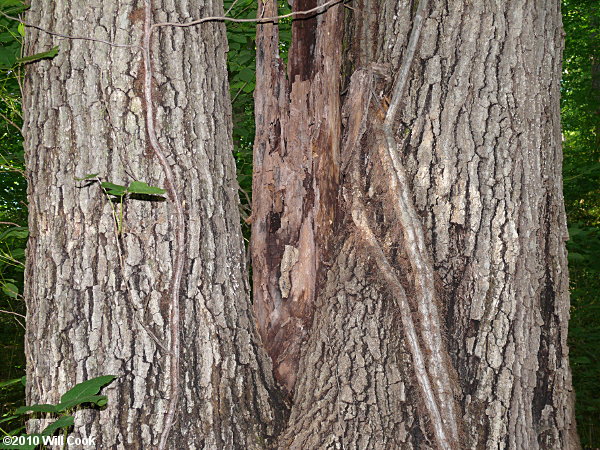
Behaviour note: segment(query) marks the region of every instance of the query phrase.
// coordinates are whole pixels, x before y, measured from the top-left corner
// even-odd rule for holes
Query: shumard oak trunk
[[[485,1],[432,2],[424,11],[421,35],[391,129],[393,149],[386,143],[387,112],[406,57],[420,2],[357,0],[295,25],[287,69],[278,55],[277,26],[263,25],[258,31],[257,78],[253,232],[254,305],[260,332],[273,359],[275,375],[294,399],[290,419],[280,441],[282,448],[578,448],[566,338],[569,312],[565,214],[562,195],[559,87],[563,38],[559,2]],[[314,2],[296,1],[294,10],[313,8]],[[265,16],[275,12],[274,2],[266,2]]]
[[[417,3],[356,0],[347,8],[337,5],[313,19],[296,22],[287,69],[277,55],[277,26],[268,24],[258,26],[253,243],[256,318],[263,343],[257,334],[247,288],[232,157],[223,24],[210,23],[191,29],[160,28],[152,42],[155,125],[183,203],[185,215],[185,261],[180,293],[181,320],[180,397],[168,448],[443,448],[577,448],[567,347],[568,296],[558,100],[562,35],[558,2],[434,2],[423,12],[423,27],[393,130],[396,147],[388,153],[384,121],[413,26]],[[28,251],[26,298],[28,303],[28,402],[54,402],[73,384],[106,373],[120,376],[106,391],[110,402],[104,411],[77,412],[75,434],[95,437],[99,448],[155,448],[159,443],[171,399],[169,292],[174,258],[175,212],[172,202],[127,200],[122,234],[117,233],[111,207],[98,185],[76,182],[74,178],[97,172],[106,180],[125,185],[134,179],[164,187],[164,174],[147,139],[143,64],[139,50],[80,40],[62,40],[58,57],[28,67],[24,96],[31,235]],[[143,1],[92,2],[33,2],[28,21],[55,32],[140,45],[145,19]],[[153,21],[181,21],[223,13],[221,3],[151,1]],[[47,50],[59,40],[30,28],[26,42],[26,54]],[[259,2],[259,14],[277,14],[273,2]],[[295,11],[317,6],[313,1],[297,1]],[[290,418],[282,394],[292,401]]]
[[[29,182],[30,228],[27,274],[27,402],[55,402],[73,384],[99,375],[112,374],[120,377],[105,390],[109,398],[105,411],[76,413],[76,435],[95,436],[97,448],[157,448],[171,399],[169,292],[174,254],[175,210],[172,201],[126,200],[122,234],[117,234],[110,203],[97,184],[78,183],[74,178],[97,173],[107,181],[126,185],[134,179],[165,188],[164,173],[147,139],[142,52],[136,48],[117,48],[98,42],[62,39],[29,28],[25,48],[28,55],[61,45],[57,58],[28,65],[24,96],[26,151]],[[273,433],[273,424],[282,409],[271,406],[274,398],[270,364],[261,349],[252,316],[239,220],[235,166],[231,151],[231,123],[225,53],[227,48],[224,24],[208,23],[193,29],[160,28],[151,40],[157,137],[175,174],[175,183],[182,199],[186,223],[184,272],[180,292],[181,321],[180,393],[175,421],[168,438],[169,448],[253,448]],[[144,1],[116,1],[62,0],[33,2],[26,21],[51,31],[112,41],[119,44],[141,45],[145,18]],[[222,2],[153,1],[153,22],[184,21],[207,15],[223,15]]]

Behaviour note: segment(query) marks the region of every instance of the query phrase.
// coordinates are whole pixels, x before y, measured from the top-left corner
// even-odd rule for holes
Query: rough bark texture
[[[25,50],[30,55],[61,44],[57,58],[29,65],[24,96],[26,149],[29,184],[30,230],[26,284],[28,353],[27,396],[30,403],[56,402],[70,386],[98,375],[114,374],[120,377],[105,390],[110,402],[102,412],[77,412],[75,434],[96,437],[97,448],[157,448],[171,398],[170,306],[168,293],[173,268],[175,211],[171,201],[127,200],[124,211],[123,232],[118,236],[110,203],[97,184],[78,183],[74,178],[97,172],[107,181],[126,185],[135,179],[157,186],[165,186],[164,174],[148,143],[145,114],[143,62],[139,48],[118,48],[97,42],[58,39],[30,29]],[[186,224],[184,274],[180,291],[181,322],[180,395],[175,422],[168,439],[169,448],[261,448],[284,418],[286,408],[277,401],[269,362],[261,348],[252,317],[237,206],[235,167],[231,152],[231,120],[225,61],[226,44],[224,24],[208,23],[193,29],[160,28],[153,37],[154,97],[158,138],[175,173],[175,183],[183,202]],[[140,45],[144,26],[144,1],[99,1],[65,0],[50,2],[34,1],[27,20],[51,31],[108,40],[122,44]],[[222,2],[154,0],[154,21],[182,21],[222,13]]]
[[[337,211],[335,248],[325,287],[317,291],[312,329],[303,328],[306,338],[295,379],[294,402],[289,423],[279,443],[285,448],[444,448],[437,431],[435,408],[430,408],[421,381],[423,376],[435,385],[437,375],[431,364],[441,364],[448,373],[444,391],[432,399],[438,410],[448,407],[442,396],[455,397],[459,410],[455,423],[442,414],[443,426],[457,429],[461,448],[578,448],[566,338],[569,312],[567,261],[564,242],[567,236],[562,190],[559,108],[559,85],[563,38],[558,1],[436,2],[429,8],[398,118],[394,123],[397,156],[408,179],[406,186],[395,182],[398,170],[387,158],[382,124],[410,34],[417,3],[357,0],[348,11],[345,30],[317,28],[315,41],[333,37],[334,42],[345,42],[341,95],[344,115],[327,114],[327,118],[342,120],[341,156],[331,164],[341,166],[339,204],[329,203],[330,209]],[[263,189],[266,170],[281,174],[289,170],[287,161],[304,160],[312,134],[309,130],[326,114],[320,110],[305,123],[295,121],[292,137],[281,140],[274,116],[260,115],[270,104],[273,109],[286,105],[282,63],[274,58],[276,34],[265,26],[259,35],[258,50],[271,84],[257,85],[257,130],[271,129],[271,133],[257,134],[256,189]],[[281,311],[288,309],[281,295],[279,266],[288,245],[296,247],[296,235],[285,236],[269,229],[268,214],[282,185],[273,191],[254,218],[255,232],[266,234],[265,246],[277,242],[276,256],[263,258],[254,250],[255,306],[266,347],[297,345],[297,336],[268,334]],[[414,263],[414,239],[398,205],[400,196],[406,194],[419,215],[410,227],[425,229],[426,262],[435,273],[434,305],[440,312],[444,348],[437,355],[427,351],[429,336],[423,323],[423,296],[419,281],[426,268]],[[311,192],[287,181],[286,204],[302,205]],[[311,99],[330,95],[335,86],[319,87],[309,78]],[[317,20],[325,23],[339,13],[332,9]],[[282,146],[293,139],[304,147]]]
[[[263,342],[273,361],[276,379],[291,393],[295,382],[300,349],[310,330],[317,287],[324,283],[323,264],[327,260],[334,229],[339,172],[340,120],[340,82],[341,42],[338,38],[343,25],[342,8],[339,4],[320,16],[294,21],[292,28],[293,39],[287,73],[283,62],[278,55],[278,32],[275,24],[259,24],[257,36],[257,82],[255,94],[256,135],[254,155],[252,230],[252,248],[254,292],[254,308]],[[270,17],[277,14],[277,1],[259,3],[259,16]],[[310,1],[294,2],[294,11],[304,11],[317,5]]]

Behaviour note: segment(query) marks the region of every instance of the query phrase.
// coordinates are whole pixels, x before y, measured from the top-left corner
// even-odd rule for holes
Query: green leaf
[[[249,68],[245,68],[240,71],[239,76],[240,80],[244,81],[245,82],[249,82],[253,81],[255,76],[254,72],[250,69]]]
[[[12,254],[11,255],[13,259],[19,260],[23,260],[25,256],[25,252],[23,248],[16,248],[12,250]]]
[[[60,429],[69,427],[74,425],[74,417],[69,415],[61,417],[57,420],[46,427],[42,432],[42,436],[51,436],[55,431]]]
[[[23,239],[28,237],[28,228],[26,227],[12,227],[0,235],[0,241],[4,240],[10,237],[14,238]]]
[[[58,412],[63,412],[71,409],[82,404],[89,403],[94,404],[101,407],[106,405],[108,401],[107,396],[103,395],[90,395],[57,404],[56,408]]]
[[[93,174],[89,174],[84,176],[85,177],[77,178],[76,176],[75,180],[78,181],[83,181],[97,178],[99,174],[97,173]]]
[[[25,35],[25,26],[21,21],[18,26],[18,31],[20,35],[24,37]]]
[[[144,182],[137,181],[133,181],[128,187],[128,191],[131,193],[137,194],[160,195],[165,194],[165,190],[154,186],[150,186]]]
[[[0,420],[0,423],[4,423],[20,417],[19,415],[13,415],[5,417]]]
[[[18,379],[7,380],[9,381],[0,382],[0,388],[3,388],[17,384],[20,382],[21,382],[21,378],[16,378]]]
[[[108,194],[116,196],[122,196],[126,194],[127,192],[127,187],[123,185],[119,185],[109,182],[102,182],[101,185],[107,192]]]
[[[77,402],[76,404],[86,403],[90,402],[89,398],[98,394],[102,388],[112,382],[112,381],[118,377],[111,375],[107,375],[94,378],[83,382],[76,385],[64,394],[61,396],[61,405],[63,404]],[[92,403],[96,403],[95,401],[91,401]]]
[[[26,386],[26,376],[22,376],[20,380],[23,386]]]
[[[0,0],[0,10],[9,15],[14,15],[24,11],[30,7],[20,0]]]
[[[17,298],[19,293],[18,289],[14,284],[10,283],[5,283],[2,287],[2,291],[8,296],[12,298]]]
[[[37,404],[29,406],[23,406],[19,408],[14,412],[19,415],[26,414],[33,412],[44,412],[53,413],[57,412],[55,405],[49,404]]]
[[[22,58],[18,58],[16,62],[19,64],[25,64],[37,61],[48,58],[54,58],[58,53],[59,47],[55,45],[51,50],[44,52],[39,53]]]

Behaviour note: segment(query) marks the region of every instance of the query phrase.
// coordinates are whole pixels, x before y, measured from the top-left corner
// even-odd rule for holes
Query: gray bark
[[[95,437],[98,448],[157,448],[172,399],[171,387],[177,375],[181,389],[174,425],[168,436],[169,448],[252,448],[262,446],[274,433],[285,412],[273,388],[270,363],[262,352],[252,316],[239,220],[234,161],[231,154],[231,118],[225,60],[226,44],[224,24],[208,23],[193,29],[160,28],[152,40],[153,87],[158,139],[175,174],[175,187],[181,196],[185,217],[184,271],[179,295],[181,340],[179,375],[172,370],[170,288],[175,252],[175,209],[171,199],[162,202],[130,199],[126,202],[122,234],[118,235],[110,204],[97,184],[87,185],[74,179],[96,172],[106,180],[123,185],[135,180],[165,187],[165,176],[146,136],[143,57],[138,48],[119,48],[93,41],[60,39],[30,28],[25,48],[29,55],[60,44],[60,53],[55,59],[28,66],[24,97],[26,149],[30,208],[30,233],[26,279],[28,355],[27,399],[34,403],[57,402],[61,394],[75,384],[98,375],[113,374],[120,377],[105,390],[110,398],[106,410],[76,413],[75,435]],[[117,2],[66,0],[51,2],[34,1],[27,15],[28,22],[63,34],[92,37],[122,44],[141,45],[144,26],[144,2],[130,0]],[[154,22],[179,21],[222,13],[222,2],[153,1]]]
[[[393,128],[395,147],[388,153],[386,116],[407,52],[416,3],[358,0],[344,14],[341,4],[296,28],[288,81],[276,51],[276,26],[260,26],[257,61],[270,73],[257,88],[257,142],[253,224],[254,268],[257,322],[277,377],[294,399],[289,421],[271,373],[273,369],[255,330],[245,275],[231,146],[223,25],[212,23],[190,30],[164,28],[152,42],[154,94],[159,141],[174,172],[185,215],[184,267],[179,299],[181,312],[180,399],[168,443],[171,448],[577,448],[567,345],[568,294],[558,101],[562,34],[558,2],[436,2],[424,12],[426,19]],[[109,372],[120,376],[107,390],[110,406],[101,412],[77,412],[75,434],[96,437],[99,448],[151,448],[158,447],[172,399],[173,374],[171,285],[177,233],[174,202],[127,201],[123,234],[117,234],[110,204],[97,185],[85,186],[73,178],[95,172],[120,185],[135,179],[163,187],[167,181],[147,136],[143,65],[139,50],[65,39],[59,57],[29,67],[24,98],[31,229],[26,288],[28,307],[28,401],[53,403],[74,383]],[[62,1],[33,4],[28,20],[50,30],[132,44],[141,43],[144,17],[143,3]],[[222,12],[221,4],[154,2],[154,21],[182,21]],[[47,50],[58,40],[33,30],[27,37],[27,53]],[[267,13],[277,11],[272,2],[261,3]],[[310,1],[295,4],[297,10],[314,6]]]
[[[410,2],[357,1],[348,12],[344,33],[339,27],[329,38],[341,47],[345,41],[342,127],[340,203],[329,206],[343,212],[338,218],[336,249],[325,285],[317,289],[313,322],[300,358],[290,421],[280,441],[283,448],[531,448],[578,448],[566,338],[569,313],[568,278],[565,244],[567,233],[562,193],[559,88],[563,36],[558,2],[436,2],[429,8],[397,118],[393,124],[396,146],[392,160],[386,153],[384,119],[407,47],[417,5]],[[435,338],[436,321],[444,336],[440,352],[427,350]],[[433,270],[434,295],[426,297],[423,282]],[[452,406],[443,397],[454,398],[459,410],[455,416],[439,413]],[[404,197],[419,215],[412,218],[400,204]],[[419,229],[424,231],[425,250],[417,242]],[[441,389],[438,367],[448,374]],[[326,35],[324,26],[315,32],[317,42]],[[423,264],[415,261],[415,251],[424,251]],[[440,313],[426,315],[424,304]],[[407,183],[397,182],[406,171]]]

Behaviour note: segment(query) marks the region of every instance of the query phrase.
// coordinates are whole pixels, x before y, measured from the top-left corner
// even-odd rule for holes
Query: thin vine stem
[[[386,143],[386,154],[391,164],[391,188],[397,192],[398,202],[395,206],[400,218],[406,244],[406,248],[414,277],[414,283],[417,296],[417,307],[421,339],[425,345],[427,358],[427,371],[423,374],[426,378],[427,383],[421,385],[438,448],[450,449],[459,443],[459,416],[451,390],[446,387],[452,379],[448,368],[449,360],[442,337],[440,323],[441,319],[436,303],[436,295],[432,262],[427,252],[424,231],[413,202],[405,169],[399,158],[393,125],[401,104],[423,25],[423,21],[429,5],[429,0],[420,0],[414,17],[412,30],[393,91],[392,97],[384,121],[383,127]],[[425,392],[426,385],[432,387],[436,395],[432,396],[432,392]]]
[[[162,168],[165,176],[165,188],[175,208],[175,221],[174,226],[175,234],[172,276],[169,289],[170,309],[169,325],[170,329],[170,363],[169,367],[170,381],[170,393],[169,404],[159,444],[159,450],[164,450],[167,446],[168,437],[173,424],[180,393],[180,302],[179,298],[185,252],[184,244],[185,234],[185,220],[183,208],[175,181],[175,175],[158,140],[155,126],[154,105],[152,90],[153,74],[151,44],[153,29],[152,0],[146,0],[143,42],[143,59],[145,72],[144,89],[146,104],[146,125],[149,142],[153,152]]]
[[[240,19],[224,16],[210,16],[188,22],[178,23],[180,22],[162,22],[153,24],[152,28],[166,27],[166,26],[183,28],[184,27],[192,27],[206,22],[217,21],[240,23],[264,23],[286,18],[295,18],[324,12],[336,4],[342,3],[346,0],[330,0],[323,4],[307,10],[290,12],[286,14],[261,18],[256,18]]]

